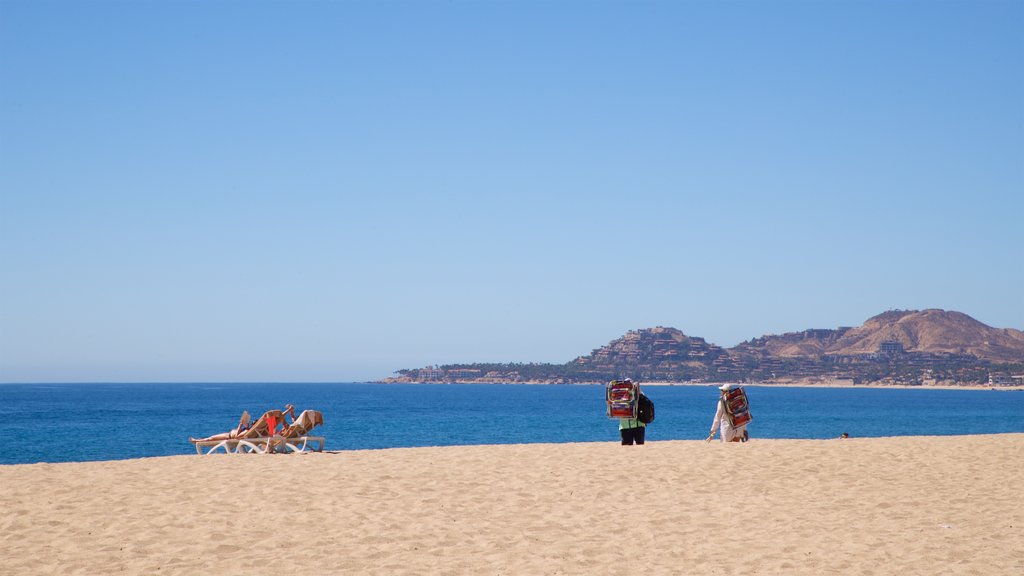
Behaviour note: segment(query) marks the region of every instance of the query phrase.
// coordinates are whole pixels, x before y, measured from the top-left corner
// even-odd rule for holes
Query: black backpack
[[[637,416],[640,422],[647,424],[651,423],[655,418],[655,409],[654,404],[645,394],[640,393],[638,400],[638,414]]]

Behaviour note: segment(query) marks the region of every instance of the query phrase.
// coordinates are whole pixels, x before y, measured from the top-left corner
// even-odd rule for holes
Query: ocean
[[[618,441],[617,421],[605,417],[604,386],[415,384],[406,385],[351,383],[323,384],[64,384],[0,385],[0,401],[9,415],[2,427],[5,450],[0,451],[0,464],[106,460],[196,453],[187,439],[222,432],[235,426],[243,409],[256,417],[268,409],[294,404],[297,410],[316,409],[324,414],[325,424],[318,432],[326,438],[325,450],[343,450],[452,445]],[[835,438],[845,431],[852,437],[979,434],[1024,432],[1024,391],[775,387],[749,386],[747,391],[754,420],[749,427],[751,438]],[[705,439],[716,407],[718,392],[714,386],[649,386],[643,390],[656,404],[656,419],[648,428],[647,441]]]

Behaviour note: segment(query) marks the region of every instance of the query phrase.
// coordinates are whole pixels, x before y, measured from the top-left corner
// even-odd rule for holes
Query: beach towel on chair
[[[321,412],[314,410],[304,410],[299,416],[294,419],[293,423],[280,434],[286,437],[302,436],[308,434],[315,427],[323,424],[323,417]]]
[[[324,423],[322,413],[315,410],[304,410],[299,416],[295,417],[291,425],[285,428],[280,434],[274,447],[279,451],[304,452],[308,449],[322,452],[324,441],[324,436],[308,436],[311,430]]]

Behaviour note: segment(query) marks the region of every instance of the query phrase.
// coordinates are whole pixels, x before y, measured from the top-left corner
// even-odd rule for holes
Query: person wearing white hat
[[[731,384],[724,384],[719,387],[720,392],[720,396],[718,400],[716,412],[709,435],[705,441],[709,442],[713,439],[717,430],[721,429],[721,437],[723,442],[741,442],[744,438],[746,430],[746,423],[739,426],[734,426],[732,421],[731,416],[726,408],[726,395],[735,387]]]

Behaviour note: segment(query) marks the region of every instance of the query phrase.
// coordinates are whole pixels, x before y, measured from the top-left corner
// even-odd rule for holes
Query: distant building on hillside
[[[899,355],[904,353],[904,348],[902,343],[897,341],[885,341],[879,344],[879,354],[894,355]]]
[[[437,368],[433,365],[429,365],[419,370],[419,376],[416,380],[423,382],[439,382],[443,380],[445,375],[444,371]]]
[[[1014,378],[1009,374],[1001,372],[989,372],[989,386],[1011,386],[1016,383]]]

